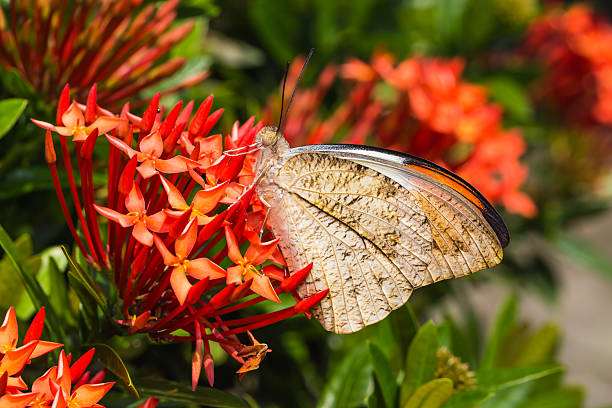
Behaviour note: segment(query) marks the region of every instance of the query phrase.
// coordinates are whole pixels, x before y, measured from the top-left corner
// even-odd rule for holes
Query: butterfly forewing
[[[378,321],[406,302],[413,289],[443,279],[462,276],[497,264],[501,259],[501,246],[495,232],[472,202],[453,189],[396,161],[379,157],[368,161],[367,150],[361,157],[322,145],[319,152],[316,146],[295,149],[274,158],[275,162],[258,187],[258,193],[271,205],[269,223],[273,233],[281,239],[279,244],[291,272],[313,261],[313,270],[298,289],[299,296],[305,297],[328,288],[330,292],[312,312],[326,330],[342,333],[353,332]]]

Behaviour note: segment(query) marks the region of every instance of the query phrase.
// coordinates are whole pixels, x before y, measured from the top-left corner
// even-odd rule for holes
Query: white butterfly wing
[[[310,274],[297,291],[304,297],[328,288],[330,292],[312,312],[327,330],[342,333],[351,333],[376,322],[406,302],[413,289],[443,279],[461,276],[495,265],[501,260],[501,244],[496,232],[481,212],[470,200],[447,185],[408,166],[388,151],[343,145],[316,145],[292,149],[289,155],[281,158],[258,187],[258,192],[271,206],[269,224],[274,234],[281,239],[280,248],[287,261],[289,270],[294,272],[312,261],[314,265]]]

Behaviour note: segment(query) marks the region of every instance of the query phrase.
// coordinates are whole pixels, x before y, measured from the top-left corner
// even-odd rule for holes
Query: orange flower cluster
[[[562,117],[572,122],[582,125],[612,125],[612,24],[596,14],[588,5],[578,4],[568,9],[554,8],[533,22],[529,28],[524,47],[525,53],[538,59],[548,70],[539,85],[538,96],[552,102],[562,113]]]
[[[152,4],[141,7],[142,0],[126,0],[110,1],[82,0],[71,2],[60,0],[42,0],[24,1],[10,0],[8,17],[0,10],[0,64],[8,71],[14,70],[35,89],[37,95],[44,94],[50,101],[56,97],[65,83],[70,82],[78,98],[85,98],[90,87],[96,83],[102,87],[98,99],[106,106],[114,106],[177,72],[187,61],[183,58],[174,58],[161,62],[171,49],[189,33],[193,26],[191,22],[172,28],[179,0],[165,1],[158,8]],[[199,82],[207,76],[201,71],[186,79],[176,87],[165,92],[170,93]]]
[[[17,408],[33,407],[40,408],[48,407],[59,408],[75,408],[102,407],[96,403],[114,386],[113,382],[101,383],[105,374],[104,370],[93,376],[86,370],[95,352],[93,348],[73,363],[70,356],[61,351],[57,366],[51,368],[33,382],[30,392],[22,392],[29,389],[21,377],[21,373],[32,358],[38,357],[63,346],[61,344],[40,340],[44,322],[44,308],[37,313],[25,335],[22,346],[17,347],[18,339],[18,326],[15,311],[11,306],[6,314],[4,322],[0,329],[0,407]]]
[[[46,129],[45,154],[63,213],[76,244],[89,262],[106,272],[118,289],[123,306],[118,323],[128,327],[130,333],[147,333],[158,341],[193,341],[195,346],[192,362],[192,386],[196,387],[203,366],[212,386],[214,365],[209,342],[216,342],[243,366],[238,372],[257,368],[265,353],[243,353],[254,346],[242,344],[237,335],[271,324],[300,313],[305,313],[328,292],[324,291],[305,299],[299,299],[293,289],[307,276],[312,264],[288,277],[282,267],[284,261],[277,247],[278,239],[260,240],[260,231],[264,230],[265,208],[255,197],[253,187],[255,155],[252,149],[255,136],[263,125],[252,118],[240,126],[236,121],[229,135],[209,134],[220,118],[223,108],[212,112],[213,96],[206,98],[195,111],[193,102],[177,104],[166,113],[159,104],[159,93],[153,98],[142,117],[131,114],[127,104],[118,116],[98,106],[95,85],[90,92],[85,106],[71,100],[67,85],[60,98],[56,119],[57,125],[35,120],[36,124]],[[95,202],[96,195],[93,183],[93,151],[100,139],[108,152],[108,189],[104,205]],[[278,293],[293,293],[298,303],[274,312],[242,318],[226,318],[263,300],[280,301]],[[57,133],[77,222],[72,219],[58,175],[53,132]],[[75,152],[78,172],[73,171],[70,150]],[[178,329],[184,330],[188,335],[176,335]],[[107,229],[98,214],[108,220]],[[80,188],[75,179],[75,173],[80,175]],[[249,244],[245,252],[240,249],[241,244]],[[69,136],[74,148],[68,148]],[[77,231],[80,223],[83,238]]]
[[[531,217],[537,212],[532,200],[519,190],[528,175],[527,168],[518,161],[525,150],[525,143],[518,130],[504,130],[500,123],[502,108],[488,102],[486,88],[462,81],[463,60],[458,59],[446,60],[414,57],[397,63],[389,53],[376,53],[369,64],[353,58],[339,68],[332,65],[324,69],[314,89],[301,89],[296,93],[292,107],[285,121],[284,134],[294,144],[337,142],[362,144],[367,142],[426,158],[452,170],[465,178],[492,201],[504,205],[508,211]],[[349,89],[348,96],[330,115],[322,114],[321,104],[328,91],[339,75]],[[298,59],[289,70],[288,83],[294,85],[303,61]],[[271,113],[278,110],[273,104],[269,104],[267,119],[273,121]]]

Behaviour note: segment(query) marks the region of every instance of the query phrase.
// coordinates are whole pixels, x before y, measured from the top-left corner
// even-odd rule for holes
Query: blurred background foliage
[[[226,134],[233,122],[253,116],[275,122],[278,112],[281,82],[287,64],[313,47],[316,51],[299,87],[304,90],[315,89],[325,67],[340,66],[353,58],[370,63],[376,53],[387,52],[400,62],[412,57],[450,60],[458,56],[465,64],[460,81],[484,86],[490,103],[501,108],[503,129],[518,129],[527,147],[520,160],[530,174],[521,187],[538,209],[531,217],[503,211],[513,237],[503,264],[496,268],[465,279],[475,287],[503,273],[507,287],[531,290],[554,302],[559,284],[548,251],[560,251],[608,279],[612,278],[612,256],[583,242],[567,227],[610,209],[610,116],[593,114],[598,107],[580,98],[582,94],[564,94],[564,100],[546,78],[569,81],[600,103],[612,89],[608,77],[596,74],[612,57],[604,43],[612,37],[608,15],[612,7],[607,1],[592,2],[578,23],[564,14],[575,2],[524,0],[225,0],[181,0],[177,5],[173,29],[189,23],[194,26],[166,50],[148,70],[179,57],[183,62],[167,75],[109,104],[117,106],[129,99],[136,106],[160,90],[174,90],[162,97],[162,105],[171,106],[179,100],[198,102],[211,93],[215,95],[215,106],[225,110],[218,128]],[[341,336],[325,332],[318,324],[299,317],[256,332],[274,350],[259,370],[237,381],[235,364],[219,349],[212,349],[217,369],[216,387],[242,397],[250,406],[389,407],[569,407],[583,407],[585,388],[565,384],[563,369],[555,354],[564,328],[551,323],[537,328],[516,319],[517,298],[513,297],[503,306],[493,327],[484,327],[478,315],[455,282],[445,282],[420,290],[409,306],[393,313],[389,319],[353,335]],[[0,223],[13,239],[19,258],[36,276],[68,334],[68,346],[77,349],[85,342],[107,342],[119,352],[133,377],[148,376],[188,384],[190,349],[187,344],[155,344],[145,336],[87,338],[81,315],[83,306],[67,281],[67,261],[57,244],[72,246],[43,157],[43,133],[29,122],[31,116],[55,123],[54,108],[63,81],[43,90],[14,68],[4,62],[0,85]],[[15,304],[20,319],[28,320],[36,310],[15,275],[14,266],[6,255],[0,262],[0,310]],[[335,79],[315,108],[323,122],[349,99],[352,85]],[[594,54],[579,53],[570,38],[580,24],[603,24],[591,38]],[[117,386],[108,398],[107,406],[126,406],[133,403]],[[538,44],[536,30],[563,31],[560,39]],[[129,11],[135,14],[150,6],[161,7],[162,2],[144,1]],[[443,304],[445,298],[460,299],[461,310],[447,310]],[[52,66],[62,60],[62,54],[51,54],[40,63]],[[83,93],[91,84],[70,83],[71,88]],[[104,163],[99,163],[98,183],[105,183]],[[10,16],[10,4],[3,2],[4,15]],[[435,315],[437,324],[420,325]],[[161,406],[197,406],[170,402]],[[551,50],[567,56],[558,61]],[[194,77],[206,71],[206,79]],[[580,108],[586,112],[577,120]],[[0,26],[6,32],[7,22]]]

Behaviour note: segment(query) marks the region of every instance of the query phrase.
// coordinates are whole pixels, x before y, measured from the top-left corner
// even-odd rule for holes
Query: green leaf
[[[514,326],[517,304],[516,298],[512,295],[504,304],[499,313],[494,327],[490,336],[489,342],[486,346],[482,360],[480,365],[480,369],[487,370],[491,369],[495,366],[505,337],[507,333]]]
[[[0,100],[0,139],[2,139],[14,125],[17,120],[21,115],[27,104],[27,100],[23,99],[14,98],[10,99]]]
[[[447,378],[440,378],[432,380],[418,388],[411,396],[406,403],[400,406],[404,408],[439,408],[452,396],[453,390],[453,381]]]
[[[570,233],[562,233],[554,242],[554,243],[561,253],[570,257],[584,265],[590,269],[608,278],[612,278],[612,258],[591,245]]]
[[[549,363],[553,357],[555,351],[558,344],[559,336],[557,326],[550,324],[544,326],[534,334],[528,338],[521,344],[519,352],[515,362],[514,362],[516,366],[530,366],[540,364]]]
[[[371,393],[373,383],[372,380],[372,366],[369,353],[365,343],[348,353],[337,367],[333,371],[322,393],[317,407],[322,408],[349,408],[363,405],[366,399]]]
[[[108,345],[99,343],[101,344],[92,344],[95,349],[95,357],[100,363],[117,377],[130,394],[136,398],[139,398],[139,394],[134,385],[127,369],[121,358],[115,350]]]
[[[0,245],[6,253],[23,284],[32,302],[36,309],[40,309],[41,307],[45,307],[45,314],[47,322],[45,329],[49,331],[53,340],[65,343],[63,330],[53,309],[50,304],[49,299],[42,289],[31,270],[24,264],[17,251],[13,242],[2,226],[0,224]]]
[[[386,408],[393,408],[396,406],[397,384],[396,378],[393,374],[390,363],[384,353],[376,344],[370,343],[369,346],[369,350],[375,376],[381,391]]]
[[[165,380],[149,379],[137,380],[137,387],[143,395],[150,396],[171,402],[218,408],[248,408],[248,405],[241,399],[233,395],[214,388],[204,387],[198,387],[195,391],[181,383],[177,383]]]
[[[557,373],[562,372],[562,366],[552,364],[539,366],[527,367],[497,368],[485,371],[477,371],[476,376],[477,384],[482,387],[489,388],[494,391],[503,389],[530,382]]]
[[[108,307],[106,296],[88,273],[82,269],[78,262],[72,259],[67,250],[63,245],[62,250],[68,261],[68,265],[70,274],[75,280],[79,282],[82,287],[97,304],[108,318],[112,320]]]
[[[473,408],[478,406],[492,394],[490,391],[483,389],[478,388],[476,389],[468,390],[460,392],[452,396],[443,406],[445,408]]]
[[[508,114],[520,121],[526,121],[530,119],[532,115],[532,109],[529,97],[525,90],[526,88],[512,78],[507,76],[498,76],[500,77],[488,78],[485,83],[489,90],[492,98],[503,106]]]
[[[584,393],[582,389],[578,387],[565,388],[538,393],[537,395],[532,395],[526,403],[520,406],[522,408],[581,408],[583,405]]]
[[[400,406],[403,406],[417,388],[423,384],[433,379],[437,361],[436,355],[439,343],[436,327],[433,322],[429,321],[419,330],[411,343],[406,361],[405,377],[400,389]]]
[[[397,341],[401,346],[402,349],[407,345],[411,343],[419,328],[418,320],[413,310],[407,302],[404,306],[391,313],[390,319]],[[405,360],[405,356],[402,356],[400,364]]]

